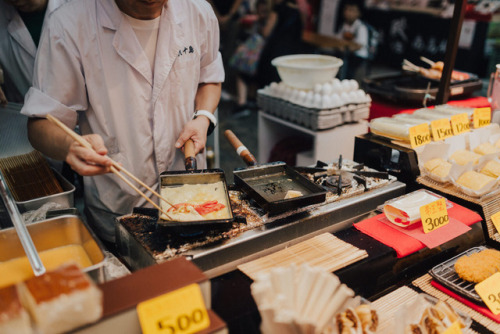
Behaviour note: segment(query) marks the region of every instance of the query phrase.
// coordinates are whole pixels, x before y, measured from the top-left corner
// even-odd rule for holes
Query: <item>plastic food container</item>
[[[340,68],[343,64],[343,61],[339,58],[331,56],[308,54],[300,54],[298,55],[291,55],[278,57],[272,60],[272,64],[276,67],[279,75],[282,81],[289,86],[301,89],[313,89],[315,85],[327,82],[333,79],[337,74]]]

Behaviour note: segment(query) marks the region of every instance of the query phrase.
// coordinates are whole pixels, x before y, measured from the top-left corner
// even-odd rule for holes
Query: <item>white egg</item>
[[[334,78],[332,81],[333,84],[337,84],[335,83],[340,84],[341,82],[338,78]]]
[[[316,108],[321,108],[322,98],[322,97],[319,93],[315,93],[314,95],[313,106]]]
[[[359,103],[361,103],[365,102],[365,92],[363,90],[359,90],[359,88],[356,92],[356,93]]]
[[[292,91],[290,97],[290,101],[295,102],[298,100],[299,92],[300,91],[296,89],[292,89]]]
[[[298,103],[302,105],[306,102],[306,97],[307,95],[305,91],[299,91],[298,99]]]
[[[344,92],[343,91],[340,95],[340,98],[343,104],[347,104],[350,103],[350,99],[348,93]]]
[[[331,99],[329,95],[324,95],[322,98],[322,108],[331,108],[332,103]]]
[[[343,104],[339,95],[338,94],[334,94],[331,96],[332,106],[334,108],[339,107]]]
[[[355,91],[352,91],[348,93],[348,95],[350,103],[358,103],[358,99],[357,95]]]
[[[321,93],[322,89],[322,84],[318,83],[314,85],[314,92],[317,93]]]
[[[334,81],[332,85],[332,92],[335,93],[340,93],[342,91],[342,87],[340,81],[338,80],[336,81]]]
[[[306,105],[309,107],[313,107],[314,101],[314,93],[311,91],[309,91],[306,95]]]
[[[341,85],[341,91],[344,92],[348,92],[350,89],[350,83],[348,79],[344,79],[346,80],[342,80]]]
[[[322,85],[322,94],[325,95],[330,95],[332,93],[332,89],[333,89],[331,84],[327,82]]]
[[[349,81],[351,89],[351,91],[357,90],[359,89],[359,85],[357,81],[353,79],[349,80]]]

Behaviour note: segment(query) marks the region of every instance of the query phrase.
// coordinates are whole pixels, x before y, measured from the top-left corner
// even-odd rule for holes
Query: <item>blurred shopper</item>
[[[275,0],[272,10],[269,16],[268,22],[264,30],[271,32],[262,51],[257,71],[257,79],[260,88],[271,83],[280,81],[276,68],[271,63],[272,59],[283,55],[296,54],[302,52],[303,17],[297,5],[295,0]]]
[[[346,73],[344,78],[351,79],[357,79],[359,82],[365,76],[367,72],[369,53],[369,29],[361,20],[362,0],[347,0],[343,6],[343,24],[338,34],[338,37],[344,39],[345,41],[352,42],[343,50],[344,54],[344,66],[343,73]]]
[[[25,95],[31,85],[32,80],[35,57],[43,26],[44,21],[52,11],[58,7],[65,0],[0,0],[0,66],[4,72],[5,80],[4,78],[5,95],[4,104],[8,100],[12,102],[22,103]]]
[[[252,107],[248,102],[249,96],[254,94],[256,86],[256,74],[261,52],[265,43],[265,38],[269,35],[269,31],[265,30],[268,19],[270,10],[269,5],[269,1],[265,0],[258,0],[255,6],[257,18],[252,27],[248,36],[243,43],[239,45],[229,62],[230,67],[236,71],[237,105],[233,113],[240,116],[239,112],[248,112]]]

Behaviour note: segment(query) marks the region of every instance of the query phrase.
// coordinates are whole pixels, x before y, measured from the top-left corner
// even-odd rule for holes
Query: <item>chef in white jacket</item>
[[[33,75],[33,71],[39,35],[42,29],[42,25],[37,20],[45,21],[51,12],[59,6],[65,0],[0,0],[0,66],[8,77],[12,85],[10,95],[13,99],[12,102],[22,102],[26,93],[30,87]],[[33,20],[36,22],[30,22],[33,26],[28,29],[24,20]]]
[[[196,152],[202,152],[206,142],[207,133],[216,123],[213,113],[218,105],[224,73],[219,48],[218,22],[209,4],[204,0],[73,0],[63,5],[52,14],[41,41],[35,67],[33,85],[28,92],[22,112],[31,117],[28,123],[28,132],[32,145],[47,155],[67,162],[75,171],[84,176],[86,211],[90,223],[99,236],[107,241],[114,242],[114,217],[130,213],[133,207],[146,205],[145,201],[114,174],[109,173],[110,161],[108,156],[119,163],[148,185],[158,190],[158,176],[163,170],[183,170],[183,156],[180,149],[188,138],[193,139]],[[71,128],[78,124],[83,135],[93,146],[96,152],[82,147],[61,130],[44,118],[45,114],[52,114]],[[205,156],[198,154],[198,167],[206,166]]]

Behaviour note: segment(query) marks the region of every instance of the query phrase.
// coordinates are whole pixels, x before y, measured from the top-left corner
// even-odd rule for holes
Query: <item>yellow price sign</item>
[[[491,108],[487,107],[483,108],[475,108],[473,114],[473,120],[474,128],[478,128],[486,126],[490,124],[491,122]]]
[[[210,322],[199,285],[193,284],[187,286],[165,294],[137,304],[137,311],[141,327],[143,333],[148,334],[186,334],[195,333],[210,326]]]
[[[449,223],[449,218],[447,210],[445,197],[438,200],[430,203],[426,205],[420,207],[420,211],[423,229],[425,234],[433,231]]]
[[[461,329],[460,324],[458,321],[454,321],[443,333],[444,334],[462,334],[462,330]]]
[[[478,294],[494,315],[500,314],[500,272],[497,272],[483,281],[475,285],[475,289]]]
[[[470,123],[469,118],[467,113],[461,113],[463,114],[459,114],[451,116],[451,123],[454,136],[455,135],[470,131]]]
[[[491,219],[498,233],[500,233],[500,211],[491,216]]]
[[[434,142],[435,141],[437,141],[445,139],[449,137],[453,136],[453,134],[449,119],[438,119],[440,120],[435,120],[431,121],[431,129]]]
[[[431,142],[431,135],[429,129],[428,123],[424,123],[416,126],[414,126],[409,129],[410,143],[412,148],[414,148],[427,144]]]

